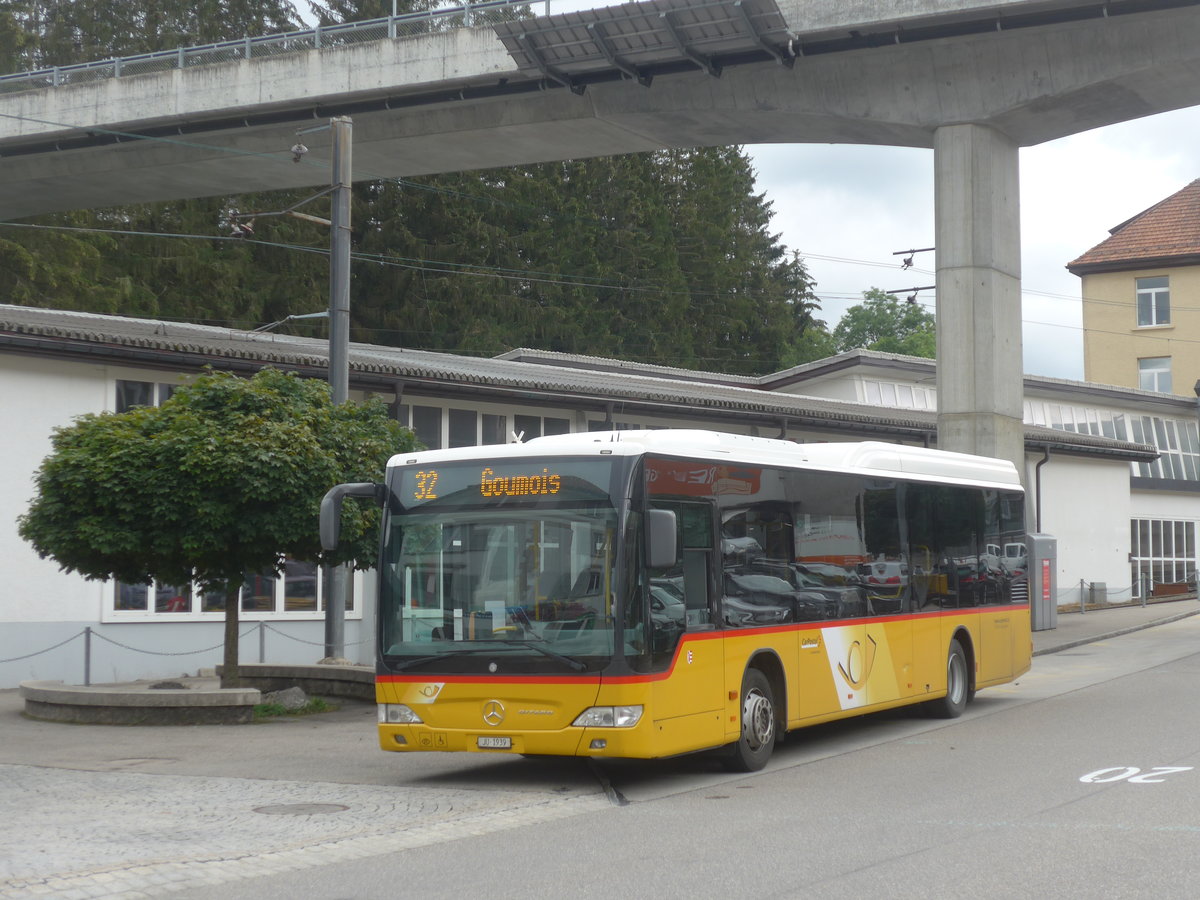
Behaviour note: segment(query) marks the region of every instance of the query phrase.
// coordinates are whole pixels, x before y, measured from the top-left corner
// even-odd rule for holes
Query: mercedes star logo
[[[504,720],[505,712],[504,706],[497,700],[489,700],[484,704],[482,717],[485,723],[491,726],[498,726]]]

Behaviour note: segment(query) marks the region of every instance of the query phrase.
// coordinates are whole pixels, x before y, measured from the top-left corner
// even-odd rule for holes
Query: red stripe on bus
[[[376,675],[376,684],[403,683],[426,683],[433,680],[444,683],[477,684],[504,682],[524,684],[646,684],[667,680],[673,673],[686,645],[737,636],[784,634],[878,623],[885,623],[926,618],[956,617],[1025,609],[1029,609],[1029,603],[998,606],[978,607],[840,620],[830,620],[753,628],[716,630],[683,635],[677,646],[669,668],[661,672],[620,676],[561,676],[506,674],[501,678],[488,675],[440,675],[436,674],[388,675]]]

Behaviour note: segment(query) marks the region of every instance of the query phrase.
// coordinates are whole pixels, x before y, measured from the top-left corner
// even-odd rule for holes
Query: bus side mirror
[[[386,498],[386,485],[377,483],[344,483],[335,486],[328,491],[322,499],[320,507],[319,530],[321,546],[326,551],[333,551],[337,549],[340,537],[340,520],[342,501],[345,496],[371,498],[382,506]]]
[[[667,510],[650,510],[647,515],[647,566],[652,569],[662,569],[674,567],[678,558],[677,535],[677,524],[675,512]]]

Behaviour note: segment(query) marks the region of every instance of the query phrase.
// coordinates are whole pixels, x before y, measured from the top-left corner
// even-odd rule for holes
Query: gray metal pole
[[[333,146],[330,283],[330,360],[329,379],[334,403],[341,404],[348,400],[348,359],[350,299],[351,201],[351,153],[352,123],[349,117],[331,119]]]
[[[348,398],[349,363],[351,211],[351,174],[352,120],[348,117],[338,117],[330,120],[333,147],[332,162],[332,188],[330,280],[329,381],[333,403],[344,404]],[[344,658],[344,625],[348,582],[346,566],[332,567],[328,581],[330,587],[326,601],[325,630],[325,658],[336,659]]]

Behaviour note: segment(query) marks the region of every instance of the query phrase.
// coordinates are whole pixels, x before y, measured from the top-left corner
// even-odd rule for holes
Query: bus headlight
[[[637,706],[593,707],[586,710],[577,717],[572,724],[578,727],[634,727],[639,721],[643,712],[643,706]]]
[[[402,704],[378,704],[378,723],[383,724],[422,724],[422,720],[409,706]]]

